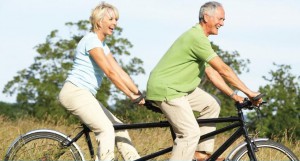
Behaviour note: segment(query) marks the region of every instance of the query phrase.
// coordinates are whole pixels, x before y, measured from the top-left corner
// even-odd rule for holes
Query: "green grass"
[[[77,129],[78,125],[68,125],[64,119],[60,119],[60,121],[54,122],[49,118],[46,117],[44,120],[38,120],[34,118],[28,117],[24,118],[20,118],[15,121],[10,120],[5,117],[0,115],[0,121],[2,124],[0,130],[0,144],[1,142],[0,151],[0,160],[2,160],[9,146],[18,136],[27,132],[31,130],[43,128],[51,129],[56,130],[65,134],[74,136],[80,129]],[[172,145],[172,140],[168,128],[152,128],[154,129],[149,129],[129,130],[130,135],[134,144],[141,156],[148,154]],[[298,156],[300,156],[300,142],[298,139],[296,142],[291,139],[286,137],[282,138],[277,138],[273,138],[278,142],[283,144],[292,150]],[[89,156],[88,148],[83,137],[77,143],[81,148],[84,153],[87,160],[92,160]],[[216,141],[216,147],[222,144],[229,136],[228,134],[224,135],[217,136]],[[170,154],[168,154],[155,158],[158,160],[166,160]],[[93,140],[93,144],[96,152],[96,145],[93,134],[92,136]],[[224,158],[230,151],[230,149],[223,154]],[[243,140],[240,140],[231,147],[233,147]],[[119,155],[116,151],[117,158],[120,159]]]

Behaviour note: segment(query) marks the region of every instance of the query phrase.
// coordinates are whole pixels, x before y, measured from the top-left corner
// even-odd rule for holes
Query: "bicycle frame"
[[[231,124],[219,129],[201,136],[199,141],[225,132],[233,129],[238,128],[208,159],[207,161],[211,161],[215,160],[231,145],[240,137],[243,135],[245,139],[247,145],[248,153],[250,160],[257,160],[255,156],[254,152],[256,148],[255,144],[251,142],[251,140],[248,136],[248,132],[245,125],[244,118],[242,110],[238,108],[238,116],[234,116],[221,118],[201,119],[197,119],[198,124],[217,123],[222,123],[231,122]],[[159,121],[161,122],[142,123],[128,124],[124,124],[114,125],[114,129],[117,130],[140,129],[147,128],[170,127],[171,134],[174,141],[175,137],[175,134],[170,125],[168,121]],[[83,130],[78,133],[72,140],[69,144],[64,146],[70,145],[74,142],[76,142],[84,133],[89,148],[90,154],[93,159],[94,155],[94,152],[91,140],[89,134],[90,130],[87,126],[83,124]],[[141,161],[148,160],[167,153],[172,151],[172,147],[169,147],[158,151],[151,154],[148,154],[134,161]]]

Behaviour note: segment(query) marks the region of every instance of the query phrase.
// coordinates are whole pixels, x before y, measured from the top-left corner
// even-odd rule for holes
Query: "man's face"
[[[225,16],[225,12],[223,8],[222,7],[218,7],[215,11],[215,12],[209,15],[210,14],[206,14],[205,16],[207,24],[206,22],[206,30],[207,36],[210,35],[217,35],[218,33],[218,29],[222,26],[224,25]]]

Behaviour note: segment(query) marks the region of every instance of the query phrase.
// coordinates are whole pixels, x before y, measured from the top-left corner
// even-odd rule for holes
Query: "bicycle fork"
[[[247,142],[246,146],[248,150],[248,156],[251,161],[257,161],[257,159],[255,153],[256,151],[257,153],[258,149],[255,144],[255,142],[252,142],[248,134],[248,131],[245,125],[244,116],[240,110],[238,113],[240,116],[242,123],[242,127],[245,140],[246,144]]]

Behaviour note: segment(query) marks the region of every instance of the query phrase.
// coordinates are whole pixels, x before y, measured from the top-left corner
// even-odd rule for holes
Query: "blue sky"
[[[269,70],[274,69],[273,62],[280,64],[287,64],[292,66],[294,75],[299,75],[300,67],[300,0],[267,0],[263,1],[259,0],[220,0],[225,9],[226,15],[225,25],[219,31],[219,36],[210,36],[209,39],[226,51],[238,51],[243,59],[250,59],[251,63],[249,66],[251,72],[242,74],[240,77],[251,89],[256,90],[262,85],[267,84],[262,78],[263,75],[268,75]],[[64,24],[67,22],[76,22],[80,20],[87,20],[93,7],[102,1],[88,0],[54,0],[50,1],[42,0],[28,0],[24,1],[16,0],[0,0],[0,53],[2,58],[0,60],[0,101],[11,102],[15,102],[15,96],[8,96],[2,93],[5,84],[9,81],[13,79],[17,72],[31,65],[36,54],[34,47],[39,44],[44,42],[48,34],[54,29],[58,29],[61,36],[66,36],[68,32]],[[119,9],[120,15],[119,26],[123,28],[123,36],[129,39],[135,47],[130,50],[133,56],[136,56],[144,60],[145,75],[133,77],[134,81],[139,85],[140,89],[145,90],[147,79],[151,70],[176,38],[182,33],[197,23],[199,7],[206,1],[198,0],[107,0],[106,2],[113,4]]]

